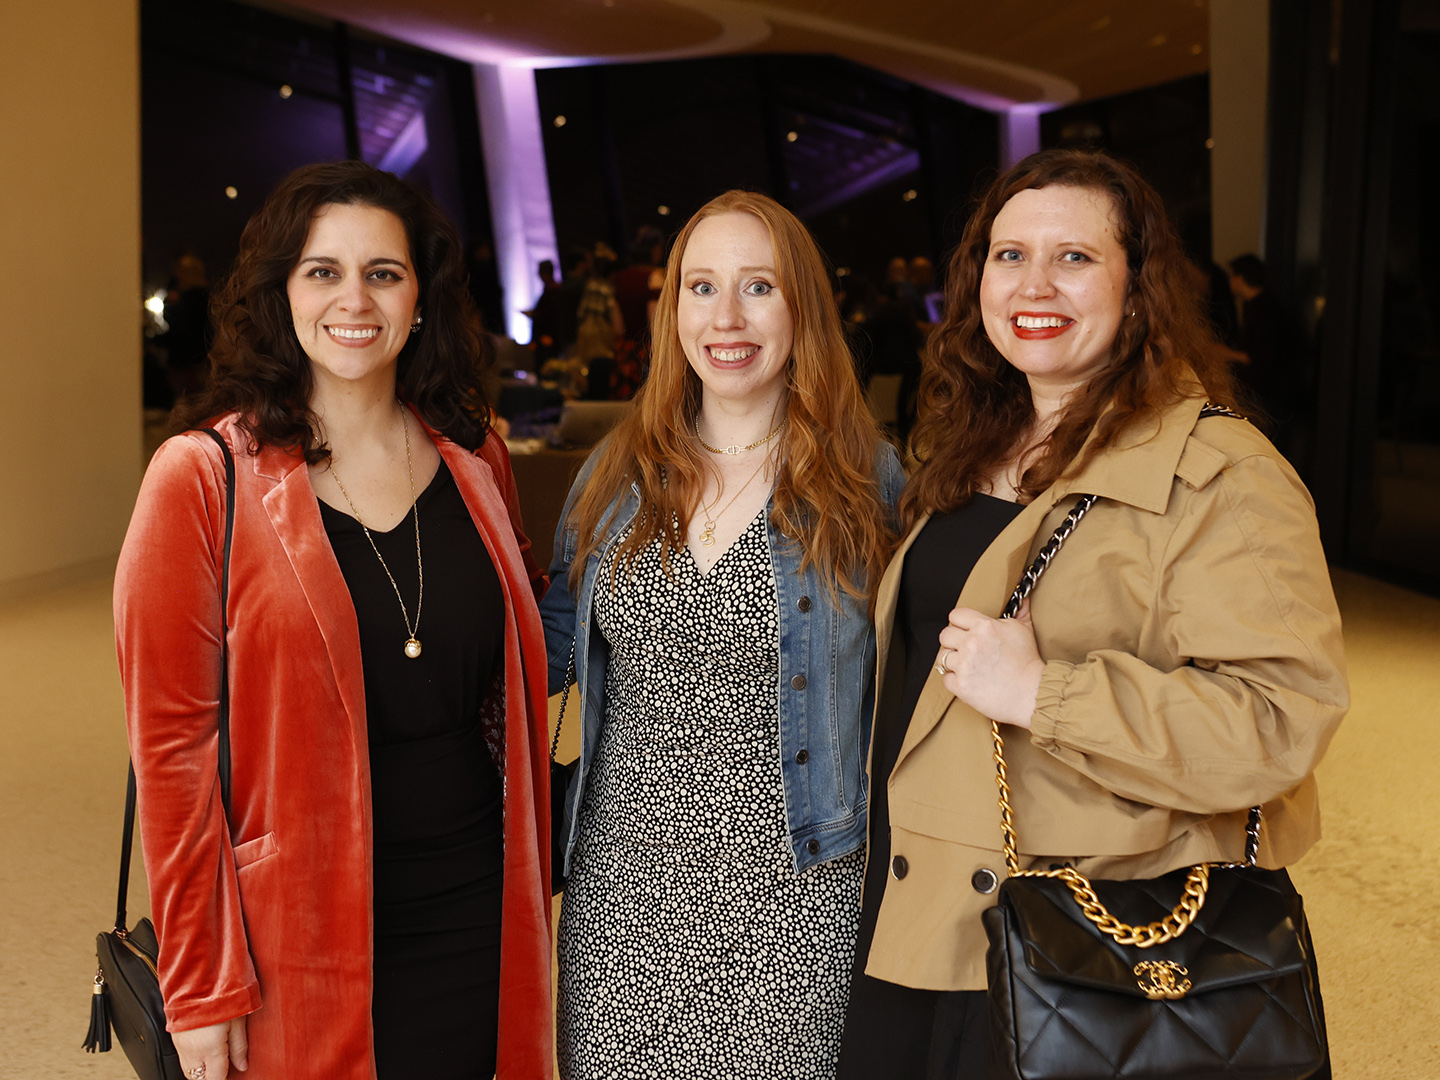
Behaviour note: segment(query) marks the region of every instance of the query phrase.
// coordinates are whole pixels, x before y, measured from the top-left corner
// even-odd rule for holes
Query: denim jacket
[[[867,796],[865,771],[873,707],[875,639],[864,601],[842,593],[838,610],[815,566],[800,572],[801,555],[795,544],[767,522],[767,541],[773,563],[779,610],[779,752],[786,816],[796,872],[859,849],[865,841]],[[582,723],[582,745],[578,768],[567,795],[564,821],[552,825],[565,830],[565,872],[578,834],[579,812],[606,714],[605,687],[609,648],[603,634],[591,632],[599,566],[636,516],[639,506],[639,488],[633,486],[611,505],[602,542],[590,552],[580,585],[578,606],[570,591],[569,570],[578,546],[578,531],[568,523],[572,508],[593,470],[598,454],[593,454],[573,484],[557,527],[549,588],[540,606],[549,657],[549,690],[553,695],[564,688],[573,644],[576,673],[567,723]],[[874,473],[884,505],[893,512],[906,479],[894,449],[887,442],[878,449]]]

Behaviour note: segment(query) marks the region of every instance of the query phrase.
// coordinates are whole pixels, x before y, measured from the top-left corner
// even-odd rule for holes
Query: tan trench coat
[[[1248,806],[1265,804],[1260,861],[1271,868],[1295,862],[1320,836],[1314,772],[1348,704],[1340,621],[1309,495],[1290,466],[1250,424],[1225,417],[1198,418],[1203,401],[1187,398],[1028,505],[979,559],[957,602],[997,617],[1017,579],[1081,492],[1102,496],[1035,588],[1030,606],[1041,656],[1046,660],[1031,731],[1003,728],[1022,866],[1068,862],[1097,877],[1149,877],[1198,861],[1239,858]],[[909,864],[898,879],[892,861],[866,973],[916,989],[983,990],[986,941],[979,914],[994,903],[994,880],[1004,874],[989,721],[952,696],[933,672],[919,698],[888,787],[892,854]],[[912,528],[881,582],[877,608],[878,672],[885,674],[903,559],[924,521]]]

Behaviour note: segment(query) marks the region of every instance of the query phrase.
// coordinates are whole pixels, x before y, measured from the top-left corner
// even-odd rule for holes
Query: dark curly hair
[[[358,205],[390,211],[403,222],[419,287],[418,309],[425,315],[419,332],[410,336],[398,356],[397,391],[431,427],[470,451],[483,444],[489,428],[489,412],[479,380],[494,359],[468,292],[462,245],[452,225],[426,195],[393,175],[356,160],[305,166],[288,175],[247,223],[233,271],[212,300],[211,315],[215,329],[208,389],[178,406],[173,425],[179,431],[233,410],[254,444],[304,449],[305,460],[312,465],[329,458],[329,448],[318,444],[316,418],[309,405],[314,382],[310,362],[295,334],[286,285],[300,257],[315,215],[327,205]]]
[[[902,499],[901,514],[908,527],[921,513],[953,510],[970,501],[993,471],[1013,458],[1035,417],[1027,378],[1004,359],[986,335],[979,296],[994,220],[1008,201],[1021,191],[1059,184],[1105,193],[1113,207],[1117,238],[1128,259],[1130,318],[1123,319],[1113,346],[1114,358],[1073,400],[1020,479],[1019,493],[1028,502],[1069,471],[1073,474],[1127,429],[1183,397],[1204,394],[1214,403],[1238,406],[1233,378],[1188,282],[1189,265],[1157,191],[1130,165],[1097,151],[1049,150],[1026,157],[996,179],[981,198],[949,263],[945,316],[930,343],[920,384],[912,449],[918,465]]]

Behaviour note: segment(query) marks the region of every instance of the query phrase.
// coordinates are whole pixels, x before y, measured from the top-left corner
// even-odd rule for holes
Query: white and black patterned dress
[[[795,875],[787,828],[779,761],[777,597],[763,511],[704,577],[687,551],[672,554],[667,578],[656,543],[609,589],[611,554],[599,571],[594,616],[610,647],[604,727],[591,771],[560,924],[559,1054],[565,1080],[622,1080],[626,1078],[833,1078],[850,980],[864,855],[855,852]]]

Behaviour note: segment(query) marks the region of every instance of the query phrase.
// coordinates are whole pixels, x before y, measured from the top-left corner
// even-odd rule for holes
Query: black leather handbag
[[[992,723],[1008,879],[999,886],[997,905],[984,913],[994,1076],[1014,1080],[1298,1080],[1313,1076],[1328,1061],[1327,1042],[1314,953],[1301,899],[1285,871],[1256,867],[1261,808],[1251,809],[1244,863],[1197,864],[1153,879],[1091,881],[1070,866],[1044,871],[1020,870],[999,724]],[[1023,577],[1001,617],[1013,617],[1051,560],[1097,497],[1083,495]]]
[[[129,769],[122,841],[115,927],[96,936],[97,970],[94,977],[90,1027],[82,1047],[89,1052],[107,1052],[112,1048],[111,1029],[140,1080],[184,1080],[175,1048],[166,1028],[166,1016],[158,979],[158,945],[154,928],[148,917],[127,929],[126,914],[136,801],[136,781],[133,762]],[[228,626],[224,621],[227,609],[235,484],[235,469],[232,455],[222,436],[211,429],[201,429],[221,446],[226,468],[226,518],[220,593],[222,620],[219,713],[219,771],[222,799],[228,817],[231,804],[228,669]]]

